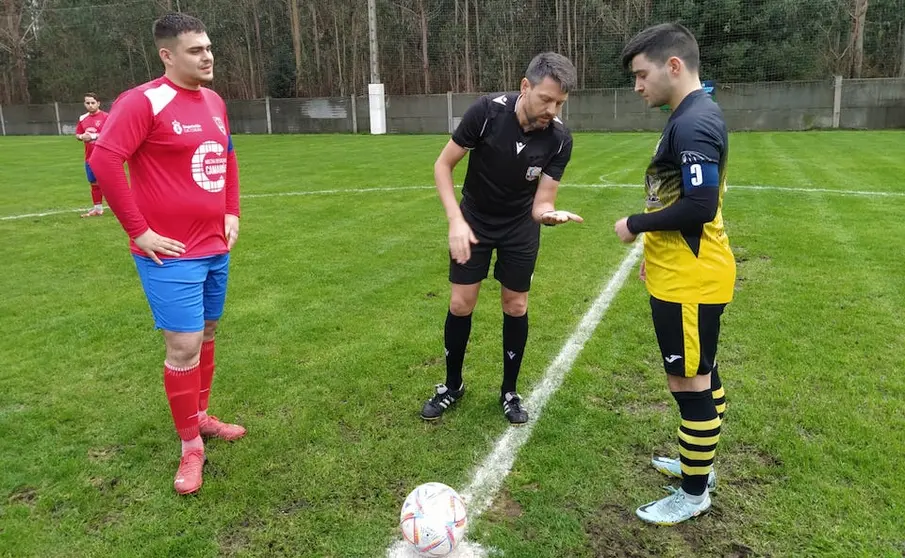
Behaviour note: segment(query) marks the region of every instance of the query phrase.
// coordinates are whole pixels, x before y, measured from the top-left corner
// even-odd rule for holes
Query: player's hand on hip
[[[553,211],[548,211],[542,214],[540,218],[541,223],[545,225],[556,225],[572,221],[579,223],[583,223],[583,218],[576,214],[562,210],[555,210]]]
[[[449,226],[449,247],[451,256],[458,264],[464,264],[470,259],[471,251],[471,245],[479,242],[470,227],[464,219],[458,219],[451,222]]]
[[[637,235],[633,234],[629,229],[627,223],[628,217],[624,217],[617,221],[614,226],[614,230],[622,242],[627,243],[631,243],[636,239]]]
[[[158,255],[159,254],[176,257],[181,255],[185,252],[185,248],[184,244],[176,240],[161,236],[150,228],[134,239],[135,244],[149,257],[159,265],[163,265]]]
[[[642,259],[640,266],[639,273],[639,278],[642,282],[646,282],[646,264],[645,260]]]
[[[239,219],[236,215],[227,214],[224,219],[225,233],[228,245],[228,249],[231,250],[235,244],[237,240],[239,232]]]

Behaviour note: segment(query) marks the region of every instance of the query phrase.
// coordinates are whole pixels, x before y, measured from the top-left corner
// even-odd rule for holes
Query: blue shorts
[[[88,162],[86,160],[85,165],[85,169],[88,181],[91,184],[96,184],[97,180]]]
[[[159,265],[146,256],[133,255],[141,282],[158,329],[176,332],[203,332],[205,321],[219,319],[223,312],[227,287],[229,259],[229,253],[220,255],[191,259],[166,258],[161,260],[164,265]]]

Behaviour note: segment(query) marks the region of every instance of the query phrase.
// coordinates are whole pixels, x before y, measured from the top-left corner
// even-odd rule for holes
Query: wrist
[[[631,234],[636,235],[640,232],[637,227],[637,223],[633,221],[635,221],[636,216],[632,215],[627,218],[626,223],[626,227]]]
[[[464,217],[460,211],[456,207],[457,211],[454,213],[447,213],[447,220],[450,225],[456,223],[461,222],[465,222]]]
[[[151,230],[150,227],[146,226],[143,230],[141,229],[136,229],[142,231],[138,234],[136,234],[132,235],[132,239],[133,241],[138,239],[143,236]]]

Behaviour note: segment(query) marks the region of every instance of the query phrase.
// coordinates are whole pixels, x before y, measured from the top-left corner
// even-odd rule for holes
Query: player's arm
[[[157,253],[171,256],[178,256],[184,252],[184,245],[180,242],[159,235],[151,229],[138,207],[129,185],[123,165],[139,148],[149,133],[153,119],[150,104],[144,96],[137,92],[122,101],[122,106],[110,116],[105,126],[106,132],[97,144],[90,159],[89,163],[110,206],[125,231],[145,253],[157,263],[162,264]]]
[[[83,125],[80,120],[76,127],[75,134],[75,138],[80,141],[85,141],[88,139]]]
[[[570,221],[583,222],[581,217],[571,212],[555,209],[555,203],[560,182],[571,157],[572,143],[571,137],[563,138],[558,151],[541,175],[532,208],[532,217],[536,222],[550,226]]]
[[[682,175],[683,196],[673,204],[659,211],[629,216],[626,224],[629,231],[636,235],[643,232],[654,231],[682,230],[702,225],[714,219],[718,208],[720,189],[720,173],[719,166],[720,154],[723,149],[722,140],[716,131],[705,125],[698,125],[689,134],[678,131],[675,141],[676,152],[680,154]]]
[[[224,224],[224,231],[227,239],[228,249],[232,249],[238,237],[239,229],[240,204],[239,199],[239,169],[237,159],[231,137],[231,135],[228,136],[227,159],[227,168],[225,188],[226,200],[226,212]]]

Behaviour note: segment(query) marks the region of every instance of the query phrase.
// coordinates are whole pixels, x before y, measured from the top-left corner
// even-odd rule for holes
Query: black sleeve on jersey
[[[487,118],[488,101],[487,97],[481,97],[469,107],[452,136],[452,140],[461,147],[468,149],[472,149],[476,147],[480,139],[480,136]]]
[[[659,211],[649,213],[632,215],[628,219],[627,224],[629,231],[633,234],[650,231],[683,230],[712,221],[715,217],[719,199],[719,188],[695,188],[671,205]]]
[[[550,163],[543,169],[543,173],[556,181],[560,181],[564,175],[565,169],[570,160],[571,156],[573,142],[571,136],[566,135],[563,139],[559,152],[552,158]]]
[[[718,166],[725,147],[721,130],[722,124],[715,115],[711,119],[703,115],[693,120],[693,126],[678,126],[674,128],[671,145],[673,152],[677,154],[683,168],[683,196],[673,204],[659,211],[649,213],[632,215],[628,220],[627,225],[630,232],[637,234],[642,232],[666,230],[685,230],[712,221],[715,217],[719,201],[720,186],[718,180],[705,179],[701,185],[689,183],[689,174],[686,167],[693,165],[709,167]],[[705,175],[718,174],[718,170],[709,172],[705,171]]]

